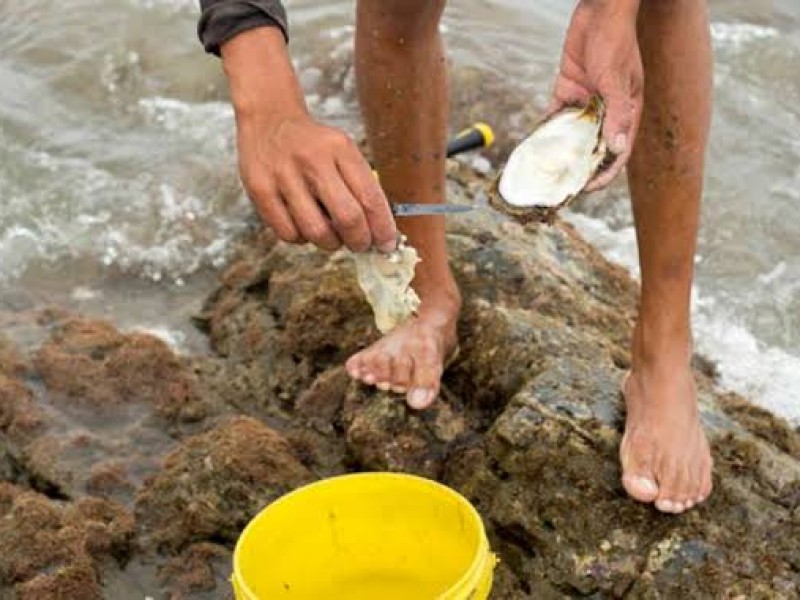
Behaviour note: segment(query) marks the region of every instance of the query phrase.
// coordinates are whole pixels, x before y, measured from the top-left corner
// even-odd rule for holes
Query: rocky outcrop
[[[268,501],[305,482],[351,470],[400,470],[436,478],[464,493],[480,510],[500,560],[494,598],[794,598],[800,580],[800,435],[784,422],[733,395],[716,392],[707,361],[697,360],[702,415],[713,442],[716,463],[715,492],[706,504],[681,516],[664,515],[628,499],[620,485],[617,452],[624,421],[618,383],[629,364],[628,339],[636,308],[636,288],[622,270],[606,262],[567,225],[522,228],[485,211],[452,220],[449,236],[454,268],[465,296],[460,328],[461,352],[444,374],[441,398],[429,412],[409,412],[401,398],[353,384],[341,366],[346,357],[376,338],[370,310],[357,287],[351,257],[276,244],[267,232],[248,238],[196,319],[213,346],[212,356],[176,356],[165,344],[147,335],[121,333],[111,325],[55,312],[38,320],[42,342],[31,352],[19,351],[8,341],[0,342],[0,477],[7,481],[0,490],[0,599],[13,591],[20,598],[126,597],[219,598],[227,594],[226,571],[238,532]],[[451,167],[450,196],[454,202],[479,202],[487,182],[456,162]]]

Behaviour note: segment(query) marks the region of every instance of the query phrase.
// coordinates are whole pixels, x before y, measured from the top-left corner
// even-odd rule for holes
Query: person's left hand
[[[630,156],[641,116],[643,101],[643,69],[636,32],[638,1],[629,0],[613,3],[602,0],[581,0],[575,8],[565,41],[559,73],[556,80],[553,97],[548,113],[553,113],[567,105],[577,104],[585,105],[593,94],[599,94],[604,100],[606,111],[602,135],[608,148],[616,158],[590,182],[585,190],[592,191],[607,186],[620,172]]]

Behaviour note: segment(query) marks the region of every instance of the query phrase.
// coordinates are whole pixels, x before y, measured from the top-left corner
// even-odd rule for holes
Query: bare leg
[[[712,61],[706,3],[696,0],[643,0],[639,16],[639,38],[645,71],[645,104],[641,127],[628,168],[642,272],[642,297],[639,321],[634,333],[632,370],[623,387],[627,408],[626,430],[621,449],[624,487],[633,497],[645,502],[654,501],[659,510],[678,513],[705,499],[711,491],[711,455],[699,420],[695,385],[691,369],[690,296],[706,146],[710,121]]]
[[[397,201],[439,203],[444,201],[446,127],[449,101],[444,52],[438,27],[445,0],[359,0],[357,9],[356,68],[359,94],[375,162],[388,197]],[[422,259],[413,284],[422,301],[418,317],[393,331],[374,345],[352,357],[346,365],[351,376],[384,389],[407,392],[409,404],[415,408],[426,408],[437,396],[444,359],[456,345],[456,323],[460,305],[460,296],[448,264],[445,242],[444,220],[440,217],[416,217],[399,223],[400,229],[419,252]]]

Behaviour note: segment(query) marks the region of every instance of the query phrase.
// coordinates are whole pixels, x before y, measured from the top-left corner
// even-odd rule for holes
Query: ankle
[[[693,351],[692,333],[688,322],[674,324],[660,323],[647,323],[640,320],[634,331],[632,343],[632,362],[635,370],[661,371],[666,369],[673,372],[677,369],[690,367]]]
[[[424,286],[413,285],[421,300],[420,314],[430,311],[434,311],[438,313],[445,312],[452,314],[459,314],[462,302],[460,291],[454,281],[450,281]]]

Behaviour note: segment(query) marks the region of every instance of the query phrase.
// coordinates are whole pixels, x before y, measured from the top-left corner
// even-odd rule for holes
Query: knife
[[[470,127],[460,132],[448,142],[446,155],[450,157],[479,148],[492,146],[494,142],[494,133],[489,125],[482,123],[475,123]],[[450,204],[429,204],[395,203],[390,205],[394,216],[405,217],[456,214],[468,212],[476,208],[468,205]],[[378,173],[373,171],[374,176],[378,177]]]
[[[456,214],[468,212],[474,209],[474,206],[461,204],[425,204],[403,203],[395,203],[391,205],[392,214],[398,217],[411,217],[416,216],[439,215]]]

